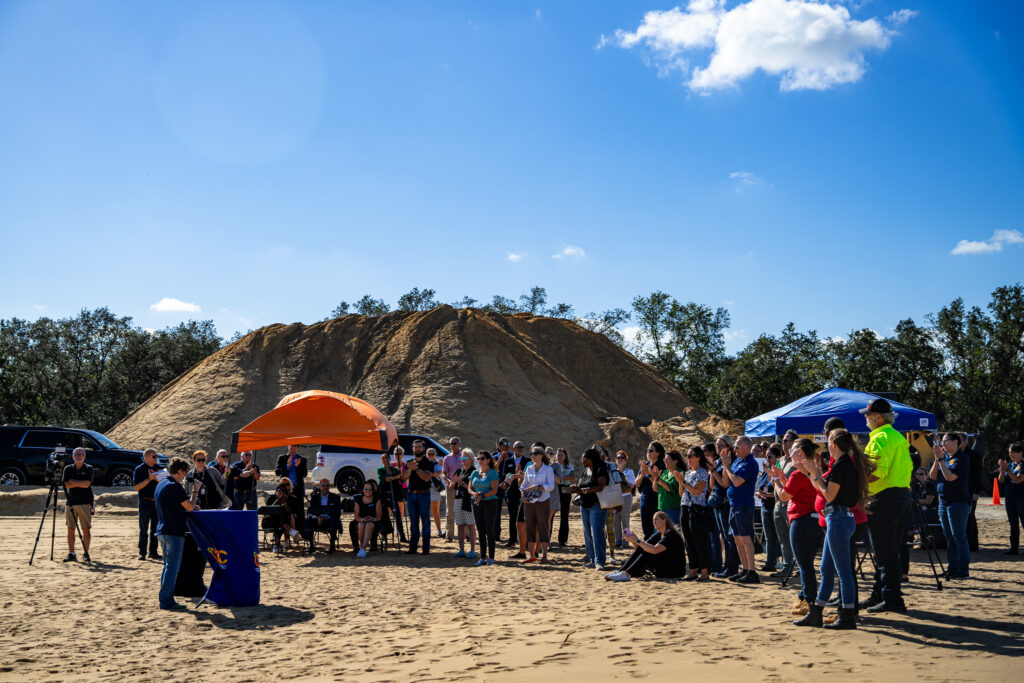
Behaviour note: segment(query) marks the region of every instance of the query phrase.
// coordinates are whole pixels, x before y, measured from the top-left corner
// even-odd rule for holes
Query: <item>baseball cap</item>
[[[888,413],[892,412],[892,408],[889,402],[881,398],[875,398],[869,402],[866,408],[858,410],[861,414],[865,414],[873,412],[876,413]]]

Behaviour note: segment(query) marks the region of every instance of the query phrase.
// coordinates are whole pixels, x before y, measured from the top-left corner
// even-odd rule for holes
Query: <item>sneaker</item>
[[[290,533],[291,538],[297,541],[300,535],[298,530],[296,529],[292,529]]]
[[[466,557],[466,554],[464,550],[461,550],[454,554],[454,557],[458,558],[462,558]]]
[[[484,566],[488,562],[484,559],[482,558],[473,564],[477,567]]]
[[[736,583],[741,584],[759,584],[760,582],[759,576],[755,570],[750,570],[745,573],[740,578],[736,580]]]
[[[737,582],[747,574],[747,570],[739,570],[739,571],[726,577],[730,581]]]
[[[584,567],[582,568],[592,568],[596,565],[595,564],[594,562],[588,559],[582,566]]]
[[[364,558],[368,555],[365,549],[360,549],[356,555],[356,557],[360,558]]]
[[[91,562],[91,558],[88,552],[86,550],[83,554],[83,560],[86,562]]]
[[[489,558],[486,562],[487,565],[493,565],[495,564],[495,560],[493,558]]]
[[[140,561],[144,561],[146,559],[146,555],[144,554],[139,554],[138,558]]]
[[[151,559],[158,560],[163,560],[162,556],[158,553],[150,553],[148,557]]]
[[[69,562],[77,562],[77,558],[75,554],[76,553],[69,553],[65,559],[62,561],[66,563]]]
[[[606,580],[613,580],[615,576],[616,576],[621,573],[621,570],[617,570],[617,571],[606,574],[605,577]]]
[[[789,571],[789,567],[782,567],[768,575],[772,578],[781,578],[785,576]]]
[[[729,578],[732,574],[728,569],[724,569],[720,571],[713,574],[716,578]]]
[[[894,603],[880,602],[866,609],[867,612],[873,614],[890,612],[906,614],[908,611],[906,605],[901,601],[898,603]]]
[[[599,571],[604,571],[604,565],[603,565],[599,563],[595,563],[593,567],[595,569]]]
[[[474,551],[470,551],[469,553],[466,553],[465,557],[468,559],[476,559],[478,554]]]
[[[631,580],[631,576],[626,572],[620,572],[617,572],[611,580],[617,582],[627,582]]]
[[[526,558],[526,554],[522,552],[517,552],[519,553],[514,554],[509,557],[509,559],[524,559]]]
[[[777,567],[773,565],[763,564],[759,569],[759,571],[764,572],[772,572],[776,571]]]
[[[280,545],[276,544],[274,544],[272,548],[272,553],[275,554],[280,554],[281,550]]]

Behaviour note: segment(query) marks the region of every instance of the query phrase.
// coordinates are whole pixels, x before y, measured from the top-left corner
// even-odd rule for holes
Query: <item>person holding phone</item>
[[[493,565],[498,530],[497,525],[499,478],[492,455],[486,451],[481,451],[477,457],[477,468],[470,476],[470,487],[473,497],[473,512],[480,544],[480,558],[474,566]]]
[[[624,537],[634,549],[633,554],[626,560],[621,569],[606,576],[606,580],[623,582],[640,577],[649,572],[658,578],[678,578],[683,576],[686,564],[683,538],[664,510],[659,510],[652,519],[657,532],[648,542],[639,538],[629,529],[624,530]]]
[[[525,509],[525,528],[530,555],[523,563],[541,562],[547,563],[547,553],[550,539],[548,533],[549,527],[550,495],[554,487],[554,472],[548,461],[548,456],[542,447],[534,447],[531,452],[531,463],[524,471],[521,492]]]

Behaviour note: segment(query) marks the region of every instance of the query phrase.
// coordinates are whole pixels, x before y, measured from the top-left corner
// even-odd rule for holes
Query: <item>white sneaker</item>
[[[277,554],[281,553],[281,549],[279,545],[275,544],[272,548],[272,553]]]
[[[607,574],[605,577],[606,580],[615,580],[615,576],[616,578],[621,572],[622,574],[621,570]]]
[[[299,533],[297,529],[292,529],[290,533],[291,539],[295,540],[297,541],[299,537]]]
[[[612,581],[619,582],[627,582],[631,580],[631,576],[626,572],[619,571],[611,579]]]
[[[593,567],[595,569],[599,571],[603,571],[605,567],[601,564],[597,563],[595,563]]]
[[[360,549],[357,553],[356,557],[360,558],[364,558],[368,555],[365,549]]]

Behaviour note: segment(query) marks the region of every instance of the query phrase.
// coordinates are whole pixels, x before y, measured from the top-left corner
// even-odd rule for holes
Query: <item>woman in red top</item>
[[[804,473],[796,469],[788,476],[776,465],[770,471],[774,484],[777,501],[788,501],[787,515],[790,522],[790,538],[795,558],[799,567],[802,587],[792,613],[806,615],[803,619],[793,622],[797,625],[803,625],[810,618],[809,603],[815,599],[818,588],[814,560],[822,535],[814,510],[816,490]],[[797,440],[790,453],[794,463],[814,457],[817,447],[810,439],[804,438]],[[820,614],[815,625],[821,626]]]

